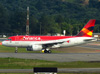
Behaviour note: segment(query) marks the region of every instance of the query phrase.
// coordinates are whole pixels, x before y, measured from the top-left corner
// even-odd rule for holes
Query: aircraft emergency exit
[[[66,47],[78,45],[94,41],[98,40],[96,38],[92,37],[94,25],[95,25],[95,21],[96,21],[95,19],[91,19],[83,28],[76,36],[12,36],[10,37],[6,40],[2,42],[2,45],[6,46],[15,47],[23,47],[27,49],[27,51],[38,51],[40,50],[44,52],[45,53],[51,53],[51,50],[49,49],[53,48],[57,48]],[[17,48],[16,51],[17,53]]]

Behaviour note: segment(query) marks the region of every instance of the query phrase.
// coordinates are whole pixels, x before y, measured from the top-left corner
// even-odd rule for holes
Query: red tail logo
[[[96,19],[95,21],[95,19],[91,19],[84,27],[77,36],[81,36],[92,37],[94,27]]]

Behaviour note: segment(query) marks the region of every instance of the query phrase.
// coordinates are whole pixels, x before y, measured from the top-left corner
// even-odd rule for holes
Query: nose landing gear
[[[16,47],[15,53],[18,53],[18,47]]]

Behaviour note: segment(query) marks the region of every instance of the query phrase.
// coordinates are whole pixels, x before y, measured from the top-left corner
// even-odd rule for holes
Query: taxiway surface
[[[13,57],[11,58],[16,58],[29,59],[34,59],[45,60],[52,61],[63,62],[67,62],[80,61],[100,61],[100,53],[56,53],[52,54],[54,53],[50,54],[38,53],[0,53],[0,57],[2,58]]]
[[[58,73],[85,73],[83,72],[88,73],[100,73],[100,68],[58,68]],[[33,73],[35,71],[32,69],[0,69],[0,73]]]

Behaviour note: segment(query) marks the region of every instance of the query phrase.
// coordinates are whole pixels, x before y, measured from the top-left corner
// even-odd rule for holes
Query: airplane
[[[54,48],[60,48],[65,47],[74,46],[90,42],[97,41],[97,39],[93,37],[92,36],[95,23],[96,20],[94,19],[90,19],[89,21],[83,28],[76,36],[28,36],[24,35],[20,36],[12,36],[10,37],[6,40],[2,42],[2,45],[12,47],[16,47],[15,53],[16,52],[17,54],[18,50],[17,52],[17,47],[23,47],[27,49],[27,51],[38,51],[40,50],[45,53],[51,53],[51,50],[49,49]]]

